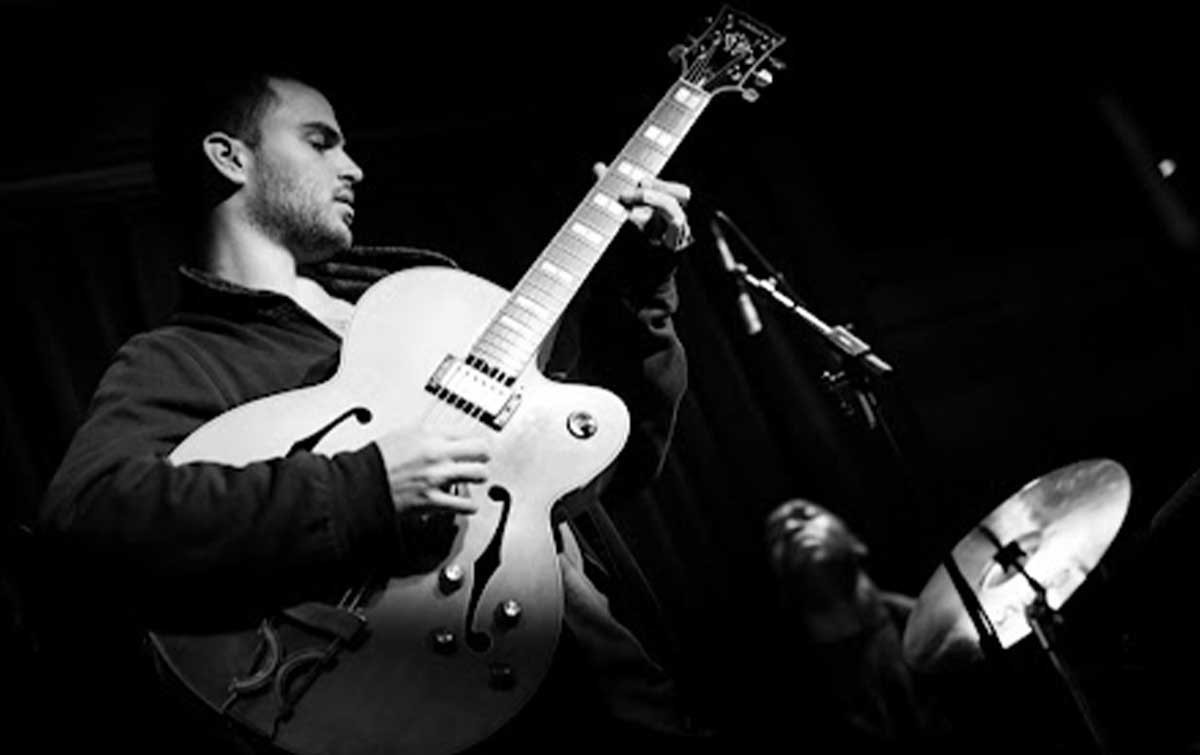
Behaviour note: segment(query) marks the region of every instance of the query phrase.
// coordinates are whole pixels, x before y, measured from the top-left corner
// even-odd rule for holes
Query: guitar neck
[[[471,350],[471,355],[511,378],[517,377],[536,355],[552,329],[627,219],[628,213],[617,197],[633,189],[642,178],[657,176],[711,99],[711,95],[681,79],[667,92],[609,166],[603,177],[592,187],[521,280]]]

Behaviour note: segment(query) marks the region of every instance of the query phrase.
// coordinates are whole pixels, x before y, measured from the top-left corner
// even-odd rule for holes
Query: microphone
[[[733,275],[738,289],[737,299],[739,312],[745,328],[749,335],[754,335],[762,331],[762,323],[742,277],[738,269],[738,265],[730,250],[715,216],[710,222],[710,228],[725,270]]]

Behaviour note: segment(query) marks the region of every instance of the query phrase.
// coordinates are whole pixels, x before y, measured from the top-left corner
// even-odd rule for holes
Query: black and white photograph
[[[1184,13],[817,6],[809,3],[618,2],[590,4],[115,4],[1,3],[0,246],[8,269],[3,321],[12,328],[0,386],[4,497],[0,550],[0,751],[264,755],[391,755],[863,753],[1198,753],[1200,652],[1190,607],[1200,516],[1200,85]]]

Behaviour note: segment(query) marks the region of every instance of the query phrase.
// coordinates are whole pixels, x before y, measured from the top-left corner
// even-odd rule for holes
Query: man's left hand
[[[691,196],[691,189],[684,184],[662,180],[648,175],[640,181],[635,188],[617,197],[629,211],[629,220],[650,239],[650,243],[674,251],[680,251],[689,246],[693,240],[684,208]],[[597,163],[592,167],[598,179],[603,177],[608,167],[603,163]]]

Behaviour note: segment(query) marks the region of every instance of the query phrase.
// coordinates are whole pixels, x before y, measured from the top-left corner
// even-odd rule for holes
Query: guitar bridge
[[[514,388],[517,379],[476,356],[470,355],[464,360],[448,354],[425,385],[425,390],[440,400],[495,430],[502,429],[520,404],[521,396],[519,388]]]

